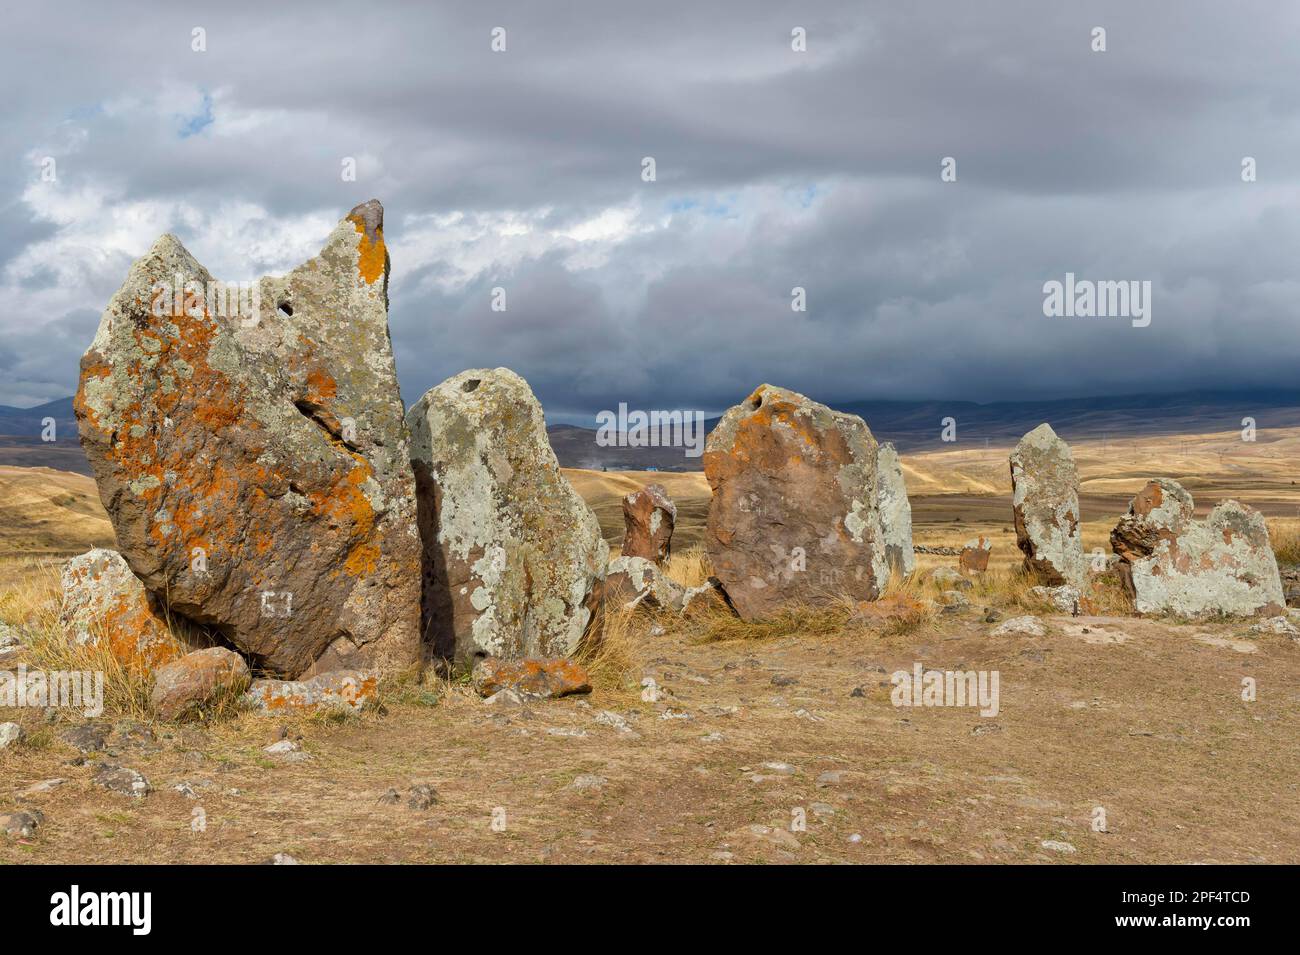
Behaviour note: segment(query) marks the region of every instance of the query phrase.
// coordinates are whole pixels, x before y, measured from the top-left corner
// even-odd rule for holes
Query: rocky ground
[[[643,661],[622,685],[601,685],[589,696],[497,709],[460,685],[387,691],[383,711],[340,720],[243,715],[210,725],[99,723],[110,735],[100,744],[77,717],[48,722],[35,710],[0,710],[0,719],[22,722],[27,739],[0,752],[0,813],[40,812],[34,835],[0,838],[0,862],[258,862],[283,852],[302,862],[767,862],[1300,863],[1300,645],[1287,636],[1250,634],[1247,625],[1199,625],[1127,618],[1045,616],[1045,636],[995,635],[976,604],[902,632],[857,628],[817,636],[799,632],[758,640],[699,642],[698,630],[678,626],[652,637],[653,617],[635,617],[633,638]],[[987,718],[968,708],[898,708],[891,704],[889,675],[920,661],[927,668],[1000,672],[1000,713]],[[138,771],[152,791],[128,796],[134,775],[99,771],[102,761]],[[658,701],[643,700],[636,673],[656,681]],[[1255,680],[1257,700],[1242,701],[1243,678]],[[1104,831],[1093,830],[1098,807],[1104,811]]]

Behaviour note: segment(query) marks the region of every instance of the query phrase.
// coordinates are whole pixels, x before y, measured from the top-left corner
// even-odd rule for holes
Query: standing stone
[[[525,381],[509,369],[464,371],[427,392],[408,412],[424,554],[424,625],[438,654],[466,667],[479,658],[565,657],[575,652],[584,639],[599,638],[601,600],[608,550],[595,515],[562,474],[546,434],[542,408]]]
[[[1010,456],[1014,521],[1018,545],[1023,553],[1026,570],[1048,585],[1067,583],[1080,588],[1085,585],[1087,570],[1082,548],[1077,471],[1070,447],[1046,424],[1042,424],[1021,439]]]
[[[909,575],[915,570],[915,558],[912,539],[912,525],[911,510],[900,460],[893,443],[882,443],[878,448],[876,463],[877,484],[876,500],[887,568],[882,579],[890,574]]]
[[[728,410],[708,439],[702,462],[713,493],[707,521],[706,545],[716,574],[736,611],[746,620],[764,616],[789,601],[819,603],[845,596],[860,600],[878,598],[889,572],[877,502],[877,443],[864,422],[856,416],[838,413],[797,393],[763,384],[741,404]]]
[[[1282,584],[1265,521],[1258,511],[1232,500],[1222,501],[1204,520],[1195,520],[1193,497],[1176,481],[1160,479],[1149,482],[1132,501],[1128,512],[1111,533],[1112,548],[1118,556],[1121,579],[1139,613],[1170,613],[1188,617],[1278,615],[1286,612]]]
[[[625,524],[625,535],[621,550],[623,557],[641,557],[662,564],[668,560],[671,550],[671,538],[674,530],[677,511],[665,488],[655,482],[627,495],[623,499],[622,507]]]
[[[146,586],[182,615],[216,628],[267,671],[292,676],[364,662],[396,668],[419,660],[419,549],[408,447],[387,322],[388,259],[383,238],[383,209],[374,199],[354,209],[332,232],[320,254],[283,277],[263,277],[241,297],[237,286],[218,284],[173,235],[165,235],[136,263],[104,313],[94,341],[83,359],[76,408],[81,437],[123,555]]]
[[[61,577],[62,596],[59,623],[72,641],[85,645],[105,645],[116,659],[128,667],[149,670],[183,656],[189,648],[173,635],[162,609],[117,551],[98,548],[67,561]]]
[[[982,574],[987,570],[992,544],[988,538],[981,536],[966,542],[959,554],[959,571],[964,574]]]

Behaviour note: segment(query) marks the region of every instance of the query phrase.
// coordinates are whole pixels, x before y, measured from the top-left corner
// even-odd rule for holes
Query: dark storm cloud
[[[101,306],[157,232],[174,230],[213,271],[232,279],[285,269],[312,252],[337,216],[372,194],[384,200],[394,269],[391,318],[405,400],[466,366],[509,365],[527,377],[555,416],[630,405],[723,408],[765,379],[829,400],[872,398],[992,399],[1294,384],[1299,353],[1294,256],[1300,188],[1300,87],[1292,49],[1298,9],[1275,3],[695,3],[585,3],[316,5],[30,4],[7,12],[2,71],[12,96],[0,134],[5,181],[0,183],[0,403],[28,403],[69,394]],[[1070,271],[1084,279],[1152,281],[1153,321],[1044,318],[1042,284]],[[39,160],[58,158],[58,184],[39,183]],[[508,52],[491,53],[489,30],[506,27]],[[958,182],[939,182],[943,156],[956,157]],[[1258,160],[1259,182],[1241,182],[1242,156]],[[793,26],[807,28],[808,53],[789,49]],[[658,182],[641,182],[641,157],[656,157]],[[808,313],[790,311],[792,287],[807,289]],[[1107,53],[1090,51],[1092,27],[1107,28]],[[340,180],[342,157],[357,159],[358,182]],[[507,289],[508,311],[488,308],[493,287]],[[192,28],[206,29],[207,52],[191,51]]]

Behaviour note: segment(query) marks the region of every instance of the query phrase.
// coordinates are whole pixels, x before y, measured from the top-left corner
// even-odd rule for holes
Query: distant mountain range
[[[1168,395],[1113,396],[1047,401],[977,403],[948,401],[901,402],[867,401],[840,403],[836,409],[863,417],[878,440],[893,442],[902,451],[934,450],[978,443],[1007,444],[1046,420],[1066,440],[1165,434],[1188,434],[1240,430],[1243,418],[1253,418],[1258,429],[1300,426],[1300,395],[1300,391],[1192,392]],[[87,474],[91,471],[79,447],[71,397],[24,409],[0,406],[0,464],[50,467]],[[561,466],[602,470],[701,470],[701,458],[687,456],[681,447],[602,447],[596,443],[597,430],[570,425],[553,425],[547,430]],[[946,417],[956,420],[956,445],[940,440]],[[41,441],[45,420],[54,419],[57,441]],[[706,419],[706,431],[711,431],[719,419]]]

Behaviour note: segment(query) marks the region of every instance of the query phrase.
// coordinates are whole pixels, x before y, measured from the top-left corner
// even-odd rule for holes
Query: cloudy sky
[[[391,322],[405,401],[465,367],[509,365],[532,382],[553,421],[615,407],[724,409],[765,380],[832,402],[866,398],[996,400],[1214,388],[1295,387],[1300,374],[1300,69],[1294,49],[1300,6],[1286,2],[765,2],[706,0],[401,4],[112,4],[90,2],[7,5],[0,48],[6,100],[0,138],[0,404],[29,405],[70,394],[101,310],[135,258],[170,230],[218,277],[233,281],[286,271],[315,252],[335,221],[360,200],[382,199],[392,263]],[[1151,322],[1043,315],[1044,281],[1079,279],[1151,281]],[[506,289],[506,312],[490,310],[493,287]],[[806,288],[807,311],[791,310],[793,287]],[[956,160],[956,182],[941,181],[944,156]],[[1254,158],[1258,179],[1243,183],[1243,158]],[[491,50],[493,28],[505,28],[505,52]],[[794,28],[806,31],[806,52],[791,49]],[[643,158],[654,157],[656,181],[643,181]],[[356,159],[356,182],[341,177],[345,158]],[[1106,52],[1094,52],[1094,27],[1104,27]],[[195,27],[205,31],[206,51],[192,50]]]

